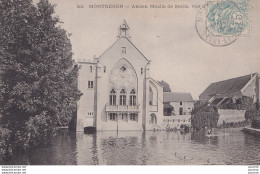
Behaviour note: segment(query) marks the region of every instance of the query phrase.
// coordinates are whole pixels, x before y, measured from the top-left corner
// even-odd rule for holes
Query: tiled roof
[[[212,83],[201,93],[200,97],[205,96],[212,96],[216,94],[222,94],[238,92],[249,82],[251,78],[251,74],[249,75],[243,76],[226,80],[213,83]],[[252,76],[254,75],[256,74],[252,74]]]
[[[167,109],[174,108],[172,105],[171,106],[169,102],[166,103],[164,103],[164,108],[169,108]]]
[[[164,92],[163,97],[163,102],[184,102],[193,101],[193,99],[190,93],[184,93],[168,92]]]

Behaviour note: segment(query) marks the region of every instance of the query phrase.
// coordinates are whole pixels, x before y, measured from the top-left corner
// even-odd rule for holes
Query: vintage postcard
[[[100,0],[0,0],[0,56],[1,60],[0,131],[0,140],[2,172],[8,172],[8,165],[218,165],[253,165],[252,172],[260,166],[260,112],[259,108],[260,86],[260,14],[260,1],[255,0]],[[22,168],[16,167],[17,171],[22,172]]]

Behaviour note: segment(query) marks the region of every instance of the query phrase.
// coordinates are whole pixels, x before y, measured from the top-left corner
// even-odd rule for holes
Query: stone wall
[[[191,115],[180,115],[178,116],[164,116],[163,123],[163,124],[165,127],[168,126],[171,128],[181,128],[179,127],[183,124],[186,125],[191,126]]]
[[[223,120],[226,123],[233,123],[231,122],[235,123],[245,121],[245,114],[246,110],[234,110],[222,109],[218,109],[219,118],[218,122],[218,126],[219,125],[223,124]]]

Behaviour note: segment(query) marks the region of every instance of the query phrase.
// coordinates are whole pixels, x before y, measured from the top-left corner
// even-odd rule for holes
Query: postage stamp
[[[238,37],[245,36],[251,36],[251,26],[250,15],[249,11],[250,5],[248,0],[239,0],[235,1],[229,0],[225,0],[223,1],[209,1],[205,4],[203,8],[201,8],[197,14],[195,26],[198,33],[202,40],[214,46],[225,46],[230,44],[234,42]]]
[[[207,19],[207,24],[208,32],[211,32],[211,34],[216,35],[222,35],[226,36],[229,35],[250,36],[249,3],[247,0],[243,0],[241,1],[209,1],[208,4],[207,8],[208,12]]]

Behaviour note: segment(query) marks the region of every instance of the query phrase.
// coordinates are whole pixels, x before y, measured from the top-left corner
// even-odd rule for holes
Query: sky
[[[240,37],[233,43],[227,46],[219,47],[212,46],[202,40],[196,31],[195,26],[195,20],[199,9],[191,7],[194,5],[203,5],[207,2],[203,0],[116,0],[50,0],[51,3],[56,4],[55,13],[64,22],[62,26],[68,33],[72,33],[71,42],[75,60],[82,59],[92,59],[94,55],[99,56],[116,41],[119,26],[125,19],[130,28],[130,32],[131,40],[140,51],[151,61],[150,72],[151,77],[157,80],[164,80],[169,84],[173,92],[190,92],[194,99],[198,99],[199,95],[210,83],[249,74],[256,72],[260,72],[260,34],[259,30],[260,26],[260,15],[258,13],[260,6],[260,0],[250,0],[250,24],[251,32],[250,36],[244,37]],[[150,4],[160,5],[158,4],[171,5],[188,5],[190,8],[170,8],[166,9],[158,8],[132,8],[132,5],[152,5]],[[124,5],[123,9],[114,8],[110,9],[104,8],[89,8],[89,5],[94,5],[96,4],[120,4]],[[77,8],[77,5],[83,5],[85,8]],[[129,8],[124,7],[129,6]]]

